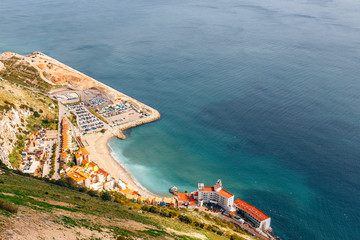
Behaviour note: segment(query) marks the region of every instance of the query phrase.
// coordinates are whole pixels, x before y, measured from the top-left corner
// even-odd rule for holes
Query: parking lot
[[[89,133],[99,131],[104,128],[104,123],[100,119],[93,115],[90,111],[86,109],[83,103],[79,103],[77,104],[69,105],[65,107],[65,110],[70,111],[71,111],[76,115],[77,119],[78,126],[81,133]]]
[[[110,124],[110,126],[116,126],[121,124],[127,122],[141,118],[144,116],[148,116],[148,114],[143,112],[138,109],[138,107],[130,102],[124,101],[125,102],[114,104],[112,104],[104,107],[99,110],[99,112]]]

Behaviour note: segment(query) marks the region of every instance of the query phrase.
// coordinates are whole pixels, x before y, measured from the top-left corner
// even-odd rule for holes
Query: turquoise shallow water
[[[88,0],[53,2],[42,0],[28,1],[22,0],[0,2],[0,51],[13,51],[26,54],[37,49],[159,110],[163,116],[159,121],[129,130],[127,141],[111,140],[110,145],[134,176],[149,190],[165,194],[171,184],[183,190],[195,190],[198,182],[210,184],[221,178],[226,189],[272,216],[272,225],[276,233],[284,239],[358,239],[360,234],[360,162],[360,123],[359,104],[360,48],[359,3],[355,1],[290,1],[280,0],[258,1],[101,1]]]

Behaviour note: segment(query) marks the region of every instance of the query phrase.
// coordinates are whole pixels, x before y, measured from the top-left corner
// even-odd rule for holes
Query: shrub
[[[143,205],[141,208],[141,210],[145,211],[149,211],[150,207],[147,205]]]
[[[36,110],[33,114],[35,118],[36,118],[40,117],[40,115]]]
[[[13,213],[17,213],[18,209],[18,208],[19,207],[14,204],[6,200],[2,199],[0,199],[0,209],[3,209],[9,212]]]
[[[98,197],[98,195],[97,191],[91,190],[90,190],[86,193],[89,193],[87,194],[93,197]]]
[[[81,192],[86,192],[87,190],[87,188],[85,187],[79,187],[78,191]]]
[[[182,222],[189,224],[193,222],[191,218],[185,215],[179,215],[179,220]]]
[[[151,206],[148,211],[154,213],[158,213],[159,211],[157,207],[155,206]]]
[[[101,194],[101,199],[105,201],[111,201],[112,197],[112,195],[108,192],[103,192],[102,196]]]
[[[230,240],[245,240],[245,238],[238,236],[240,235],[234,234],[230,237]]]

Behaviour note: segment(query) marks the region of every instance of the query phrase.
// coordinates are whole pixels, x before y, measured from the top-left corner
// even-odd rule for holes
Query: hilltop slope
[[[253,239],[234,225],[215,218],[204,213],[199,213],[195,211],[172,209],[165,207],[159,207],[151,213],[142,205],[131,202],[120,196],[113,197],[114,201],[105,201],[98,197],[92,197],[88,194],[61,187],[33,178],[17,175],[9,170],[2,170],[0,177],[0,199],[13,203],[18,207],[17,213],[6,212],[0,204],[0,239],[49,239],[49,237],[59,239],[114,239],[120,236],[127,237],[123,239],[228,239],[237,232],[236,234],[243,237],[237,239]],[[192,223],[185,221],[181,222],[178,216],[188,216]],[[171,217],[163,213],[173,212]],[[195,221],[202,224],[196,226]]]

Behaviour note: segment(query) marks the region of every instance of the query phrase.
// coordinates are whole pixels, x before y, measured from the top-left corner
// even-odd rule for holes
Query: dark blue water
[[[261,209],[272,217],[273,231],[285,239],[359,239],[360,233],[360,96],[360,3],[356,1],[273,0],[263,1],[174,1],[170,0],[132,1],[51,1],[1,0],[0,5],[0,52],[13,51],[24,54],[39,50],[159,110],[163,114],[160,121],[130,130],[126,141],[112,140],[110,145],[137,179],[152,192],[165,193],[170,185],[177,185],[183,190],[195,190],[198,181],[211,185],[220,177],[226,189]]]

